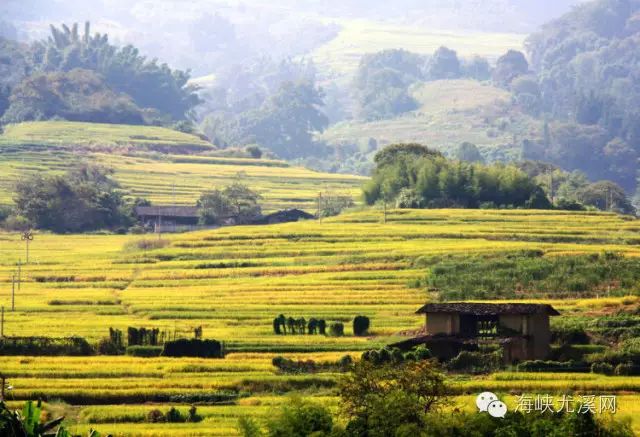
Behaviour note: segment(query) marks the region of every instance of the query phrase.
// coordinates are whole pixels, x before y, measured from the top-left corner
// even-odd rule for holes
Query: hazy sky
[[[305,55],[336,37],[345,24],[357,20],[405,26],[422,31],[482,31],[525,34],[533,30],[542,23],[566,11],[580,0],[288,0],[13,0],[0,0],[0,19],[13,24],[22,40],[47,37],[49,23],[67,23],[91,21],[93,30],[109,34],[111,41],[118,43],[132,43],[151,56],[159,57],[177,67],[192,69],[196,75],[206,75],[220,65],[238,62],[264,55],[276,58]]]

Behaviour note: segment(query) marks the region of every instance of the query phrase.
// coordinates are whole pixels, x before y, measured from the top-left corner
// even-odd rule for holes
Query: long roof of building
[[[441,313],[450,313],[474,315],[485,316],[491,316],[507,314],[521,315],[540,314],[545,314],[553,316],[561,314],[550,305],[546,304],[505,303],[496,304],[492,303],[451,302],[449,303],[429,303],[418,309],[417,314]]]
[[[190,218],[199,216],[199,209],[195,206],[140,206],[135,208],[135,211],[138,216],[151,216],[174,217],[188,217]]]

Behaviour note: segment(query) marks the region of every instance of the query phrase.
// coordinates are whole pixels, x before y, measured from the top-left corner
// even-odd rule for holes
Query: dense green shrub
[[[608,350],[604,352],[591,354],[587,356],[588,361],[594,363],[607,363],[614,366],[621,364],[631,363],[640,367],[640,351],[624,349],[623,347],[618,347],[620,348]]]
[[[385,347],[377,350],[371,350],[363,352],[361,356],[362,360],[367,361],[375,365],[383,365],[389,363],[400,363],[408,361],[419,361],[432,358],[431,352],[427,349],[425,345],[421,345],[413,350],[403,353],[400,349],[396,348]]]
[[[123,349],[119,348],[117,344],[115,344],[112,340],[108,338],[104,338],[99,341],[96,348],[99,355],[120,355],[123,353]]]
[[[353,329],[354,335],[359,336],[363,336],[367,333],[370,326],[370,320],[368,317],[359,315],[354,318],[353,323]]]
[[[188,411],[187,420],[185,421],[193,423],[199,422],[203,420],[202,416],[197,413],[197,409],[195,406],[191,406]]]
[[[619,364],[615,367],[614,374],[618,376],[631,376],[640,375],[640,366],[635,365],[631,362],[623,363]]]
[[[433,357],[433,356],[430,350],[424,345],[419,345],[421,346],[416,347],[414,351],[416,358],[416,359],[420,360],[429,359]]]
[[[165,418],[164,413],[158,409],[151,409],[147,414],[147,422],[152,423],[157,423],[164,422]]]
[[[166,342],[162,351],[162,356],[179,357],[185,356],[207,358],[223,358],[224,356],[221,343],[215,340],[179,339],[180,340]]]
[[[318,199],[320,217],[330,217],[339,215],[345,209],[355,206],[353,198],[348,195],[341,195],[330,192],[322,192]]]
[[[588,364],[584,362],[575,361],[571,360],[566,362],[537,360],[527,361],[522,362],[517,365],[517,370],[523,372],[584,372],[589,370],[590,368]]]
[[[364,359],[354,365],[352,372],[344,377],[340,384],[341,411],[349,420],[346,430],[348,435],[395,436],[398,427],[412,424],[421,427],[424,423],[424,414],[438,409],[439,406],[446,404],[447,389],[445,376],[434,360],[410,361],[377,365]]]
[[[86,356],[96,354],[94,349],[84,338],[75,336],[62,338],[46,337],[6,337],[0,340],[0,355],[19,355],[42,356],[56,356],[60,355],[75,356]]]
[[[295,360],[283,357],[284,356],[277,356],[272,359],[273,366],[278,368],[281,372],[288,373],[305,373],[328,372],[346,372],[354,362],[350,355],[346,355],[334,362],[327,361],[323,362],[317,362],[313,360]]]
[[[594,373],[608,375],[613,375],[614,371],[614,366],[606,362],[596,362],[591,365],[591,372]]]
[[[500,351],[489,353],[466,351],[461,351],[458,355],[449,360],[446,364],[446,368],[451,371],[470,373],[487,373],[498,369],[503,366],[502,359],[502,352]]]
[[[570,360],[583,362],[588,360],[588,356],[597,353],[605,352],[606,347],[601,345],[581,345],[579,344],[575,345],[565,344],[558,347],[553,346],[549,358],[550,360],[555,361],[565,362]]]
[[[339,337],[344,335],[344,324],[340,322],[335,322],[330,324],[329,329],[329,334],[330,336]]]
[[[258,423],[254,418],[246,416],[242,416],[238,419],[237,428],[238,431],[242,437],[263,437],[263,433]]]
[[[218,404],[228,404],[237,401],[241,394],[235,391],[219,391],[221,392],[199,393],[194,393],[179,395],[175,395],[169,396],[168,401],[182,404],[189,403]]]
[[[151,423],[160,423],[164,422],[171,423],[183,423],[190,422],[194,423],[202,421],[202,416],[198,415],[196,406],[191,406],[187,414],[183,414],[176,407],[172,407],[165,413],[158,409],[153,409],[148,412],[146,418],[146,422]]]
[[[329,411],[322,405],[308,401],[304,401],[299,398],[293,398],[291,401],[269,415],[267,422],[268,435],[272,437],[303,436],[319,436],[328,435],[333,429],[333,419]]]
[[[551,330],[552,337],[551,338],[552,343],[557,343],[565,345],[589,344],[590,339],[583,327],[577,326],[554,326]]]
[[[181,414],[180,411],[175,408],[176,407],[172,407],[166,412],[165,417],[166,421],[170,423],[181,423],[186,421],[186,417],[185,419]]]

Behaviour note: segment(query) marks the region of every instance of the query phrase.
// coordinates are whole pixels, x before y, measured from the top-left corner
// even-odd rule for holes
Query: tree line
[[[273,320],[273,329],[275,334],[280,335],[306,335],[304,334],[313,335],[317,334],[320,335],[326,335],[327,322],[323,319],[310,318],[308,322],[304,317],[299,318],[287,317],[281,314]]]
[[[374,158],[375,166],[371,180],[363,186],[363,195],[367,204],[384,203],[397,208],[514,208],[583,210],[589,208],[613,211],[631,215],[636,212],[620,186],[610,181],[589,182],[581,172],[568,173],[552,165],[531,160],[512,164],[495,163],[485,165],[475,146],[465,142],[457,152],[458,159],[447,159],[439,152],[418,144],[398,144],[389,146],[376,154]]]
[[[466,412],[453,407],[455,403],[450,395],[452,389],[442,368],[434,359],[376,362],[362,359],[351,366],[350,371],[340,379],[338,387],[339,405],[339,416],[320,403],[294,398],[286,404],[270,412],[262,422],[248,417],[241,417],[237,426],[244,437],[267,436],[271,437],[296,436],[354,437],[359,436],[407,436],[426,437],[449,436],[519,436],[542,435],[556,436],[601,435],[625,437],[635,435],[628,421],[598,418],[592,411],[569,411],[528,414],[522,411],[507,411],[504,419],[497,419],[484,412]]]
[[[392,49],[362,56],[353,83],[356,100],[358,117],[365,120],[378,120],[394,117],[399,114],[417,109],[418,104],[409,92],[409,87],[416,82],[443,79],[455,79],[463,77],[468,77],[480,80],[488,79],[491,75],[489,63],[485,58],[477,57],[467,60],[460,60],[456,52],[446,47],[441,47],[430,56],[414,53],[401,49]]]
[[[496,207],[550,208],[550,203],[541,187],[514,165],[496,164],[491,165],[475,164],[446,159],[442,154],[417,144],[401,144],[388,147],[377,153],[374,159],[376,166],[371,179],[363,188],[364,199],[369,205],[379,202],[390,203],[399,208],[418,208],[461,207],[465,208]]]
[[[518,54],[517,69],[493,83],[511,91],[513,104],[540,121],[540,134],[523,140],[518,144],[525,159],[551,162],[569,171],[580,170],[593,180],[609,179],[620,185],[628,193],[632,193],[637,187],[640,128],[640,114],[635,103],[640,95],[636,73],[640,61],[637,42],[640,31],[638,20],[640,5],[635,1],[598,0],[582,3],[561,17],[549,22],[527,38],[525,45],[528,59]]]
[[[18,181],[15,186],[13,207],[0,213],[0,221],[4,221],[4,226],[11,229],[22,230],[30,228],[45,229],[60,233],[81,232],[103,229],[119,230],[123,232],[136,222],[135,211],[136,206],[149,203],[143,199],[125,199],[122,188],[113,178],[113,170],[97,165],[81,163],[71,168],[64,175],[33,174]]]
[[[528,71],[528,64],[523,53],[511,49],[498,59],[495,66],[491,66],[486,58],[477,56],[467,59],[460,58],[455,50],[445,47],[440,47],[431,55],[418,54],[401,49],[390,49],[363,56],[361,60],[353,82],[353,86],[357,107],[357,116],[364,120],[376,120],[392,118],[400,114],[418,109],[418,102],[410,95],[410,86],[418,82],[466,78],[482,81],[490,80],[499,85],[507,84],[516,77]]]
[[[114,178],[113,169],[94,164],[78,163],[62,175],[34,173],[21,179],[15,184],[12,207],[0,208],[0,225],[11,230],[43,229],[59,233],[75,233],[105,229],[120,233],[146,231],[138,225],[136,207],[152,205],[147,199],[127,196],[126,192]],[[249,224],[262,216],[261,195],[247,186],[237,178],[227,186],[203,192],[196,204],[199,212],[199,223],[203,225],[221,225],[231,218],[235,224]],[[322,217],[338,214],[342,209],[354,205],[351,198],[330,193],[323,193],[319,211]],[[147,240],[135,244],[147,244]],[[157,245],[155,240],[151,245]]]
[[[317,335],[327,335],[327,327],[328,329],[328,334],[332,336],[344,336],[344,324],[340,322],[334,322],[329,324],[323,319],[311,318],[307,321],[304,317],[299,318],[287,317],[281,314],[273,319],[273,330],[276,335]],[[353,331],[355,336],[363,336],[367,334],[370,327],[370,320],[367,316],[359,315],[353,319]]]
[[[197,88],[188,84],[191,74],[187,71],[175,70],[155,59],[148,59],[132,45],[121,47],[110,43],[107,34],[91,33],[91,25],[87,22],[82,30],[76,22],[71,27],[64,24],[60,27],[50,26],[50,37],[28,45],[0,38],[0,56],[3,60],[0,78],[0,124],[60,118],[73,121],[137,124],[156,124],[169,125],[188,118],[194,109],[201,101],[196,93]]]

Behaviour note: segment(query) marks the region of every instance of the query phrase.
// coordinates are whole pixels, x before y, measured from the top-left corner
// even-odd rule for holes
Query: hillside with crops
[[[632,437],[640,434],[640,113],[640,0],[395,0],[279,0],[89,0],[0,0],[0,437]]]
[[[30,264],[22,266],[22,285],[15,295],[15,312],[6,293],[0,299],[5,308],[4,335],[65,337],[78,336],[94,347],[114,329],[145,326],[169,337],[188,337],[199,327],[203,338],[220,340],[227,354],[224,359],[144,357],[139,353],[156,354],[158,347],[133,347],[128,356],[0,357],[0,369],[12,382],[11,402],[42,398],[51,411],[65,411],[75,433],[91,428],[130,435],[235,435],[237,418],[248,415],[260,419],[287,400],[286,394],[297,394],[337,409],[336,384],[342,370],[335,363],[418,333],[424,319],[413,313],[426,301],[465,299],[514,299],[552,304],[562,315],[551,322],[558,342],[564,332],[588,332],[593,344],[572,346],[573,354],[596,354],[623,340],[617,325],[632,333],[640,328],[638,288],[638,224],[627,217],[604,213],[579,213],[525,210],[389,210],[385,219],[382,210],[372,209],[314,222],[234,227],[161,237],[126,235],[55,235],[38,232],[30,244]],[[640,403],[640,377],[581,373],[562,374],[518,372],[515,367],[487,375],[451,376],[451,392],[456,406],[467,411],[475,393],[489,389],[504,394],[522,391],[545,393],[618,393],[619,416],[633,418],[634,429],[640,430],[637,407]],[[326,320],[328,326],[341,322],[345,327],[343,335],[276,334],[272,321],[282,313],[286,317]],[[6,288],[18,259],[24,256],[25,244],[17,234],[3,234],[0,243],[3,260],[0,276]],[[176,406],[185,413],[194,402],[203,418],[201,423],[150,423],[149,411]],[[372,321],[367,336],[355,336],[350,323],[356,315],[365,315]],[[316,371],[287,371],[281,360],[315,362]],[[512,280],[505,287],[502,268],[508,270]],[[473,288],[478,295],[456,293]],[[515,396],[505,396],[506,402],[514,406]],[[455,271],[473,272],[469,278]]]
[[[0,171],[3,175],[0,185],[0,204],[11,205],[15,181],[36,174],[61,174],[81,163],[100,164],[115,171],[114,176],[127,197],[143,197],[156,204],[194,204],[202,192],[225,185],[237,176],[263,196],[265,211],[297,207],[314,212],[318,192],[325,190],[356,196],[364,177],[315,172],[280,160],[249,158],[245,156],[235,157],[219,153],[215,146],[195,135],[158,127],[51,121],[26,123],[7,126],[0,136]]]

